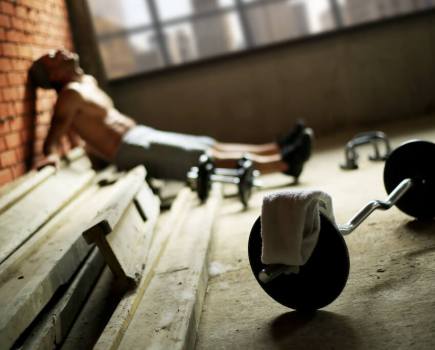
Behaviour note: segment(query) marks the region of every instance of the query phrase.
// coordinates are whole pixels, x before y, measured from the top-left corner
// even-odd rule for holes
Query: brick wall
[[[45,91],[40,89],[35,93],[28,82],[27,71],[33,60],[45,53],[50,49],[66,48],[72,50],[72,40],[68,20],[66,5],[64,0],[0,0],[0,186],[22,175],[31,168],[32,164],[41,157],[42,143],[47,132],[56,95],[53,91]]]

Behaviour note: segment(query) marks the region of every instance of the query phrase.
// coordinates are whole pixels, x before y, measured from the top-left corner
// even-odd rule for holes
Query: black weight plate
[[[205,202],[208,197],[209,192],[211,188],[211,182],[210,177],[213,171],[213,165],[210,159],[205,155],[201,155],[198,166],[197,189],[197,193],[199,198],[201,202]]]
[[[249,259],[252,271],[257,281],[266,293],[276,301],[287,307],[302,311],[311,311],[324,307],[332,302],[340,295],[346,284],[349,274],[350,262],[346,244],[341,234],[337,229],[325,216],[321,214],[321,229],[318,242],[311,256],[305,265],[301,266],[298,274],[281,275],[266,284],[259,280],[258,274],[265,266],[261,261],[262,242],[261,233],[261,222],[259,217],[253,227],[249,238],[248,249]]]
[[[409,178],[413,179],[413,185],[396,204],[399,209],[410,216],[421,219],[430,219],[435,217],[435,206],[434,202],[435,194],[435,167],[434,163],[435,157],[435,144],[431,142],[419,140],[413,140],[403,144],[394,150],[386,160],[384,171],[384,184],[387,192],[391,193],[402,180]]]

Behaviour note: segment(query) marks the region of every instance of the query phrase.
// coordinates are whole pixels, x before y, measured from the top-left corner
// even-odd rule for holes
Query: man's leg
[[[280,149],[277,143],[271,142],[272,143],[258,144],[260,145],[237,143],[230,143],[218,142],[213,145],[213,149],[218,152],[222,152],[223,153],[228,152],[232,152],[247,153],[259,155],[277,155],[280,153]]]
[[[288,175],[298,178],[302,171],[305,162],[309,159],[311,155],[312,139],[313,137],[311,129],[306,129],[300,137],[298,141],[283,148],[278,153],[267,155],[261,155],[244,152],[223,152],[211,147],[208,152],[214,160],[216,167],[233,168],[237,166],[237,161],[244,156],[248,156],[253,162],[255,167],[262,173],[283,172]]]
[[[299,140],[307,129],[302,121],[299,120],[291,130],[283,137],[279,138],[276,142],[272,142],[260,144],[229,143],[221,142],[217,142],[213,145],[213,149],[218,152],[234,152],[247,153],[255,155],[278,155],[282,154],[284,148],[291,146]]]
[[[237,163],[242,157],[247,155],[253,162],[255,168],[264,174],[268,173],[279,172],[285,172],[288,168],[287,163],[283,162],[280,154],[268,155],[247,154],[246,152],[220,152],[212,149],[208,152],[213,159],[215,166],[219,168],[237,168]]]

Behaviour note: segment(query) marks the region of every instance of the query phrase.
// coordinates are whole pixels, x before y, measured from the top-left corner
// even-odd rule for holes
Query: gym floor
[[[343,292],[332,304],[311,315],[302,315],[275,302],[258,285],[251,272],[248,259],[247,244],[250,230],[261,209],[262,198],[266,191],[254,192],[248,211],[244,211],[236,198],[225,199],[216,227],[210,253],[210,278],[197,338],[196,349],[435,349],[435,222],[419,222],[404,214],[394,207],[386,211],[376,211],[351,234],[345,238],[349,251],[351,265],[349,279]],[[386,199],[386,193],[383,186],[383,162],[369,162],[366,157],[373,151],[363,146],[359,151],[359,170],[343,171],[337,165],[344,160],[344,145],[355,133],[372,130],[382,130],[389,136],[393,149],[406,140],[418,138],[435,142],[435,119],[433,115],[400,123],[377,125],[367,128],[344,132],[331,138],[316,140],[315,150],[301,177],[299,185],[286,187],[294,189],[320,189],[332,195],[337,224],[345,223],[362,207],[373,199]],[[283,176],[275,175],[266,178],[267,182],[273,184],[289,180]],[[433,155],[427,155],[428,161],[433,161]]]

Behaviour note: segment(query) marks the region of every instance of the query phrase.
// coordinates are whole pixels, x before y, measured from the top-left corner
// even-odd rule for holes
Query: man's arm
[[[78,110],[78,102],[81,97],[78,93],[72,90],[66,90],[61,92],[55,105],[54,112],[46,139],[43,146],[43,152],[46,157],[54,153],[57,153],[57,147],[59,144],[61,137],[67,133]]]

